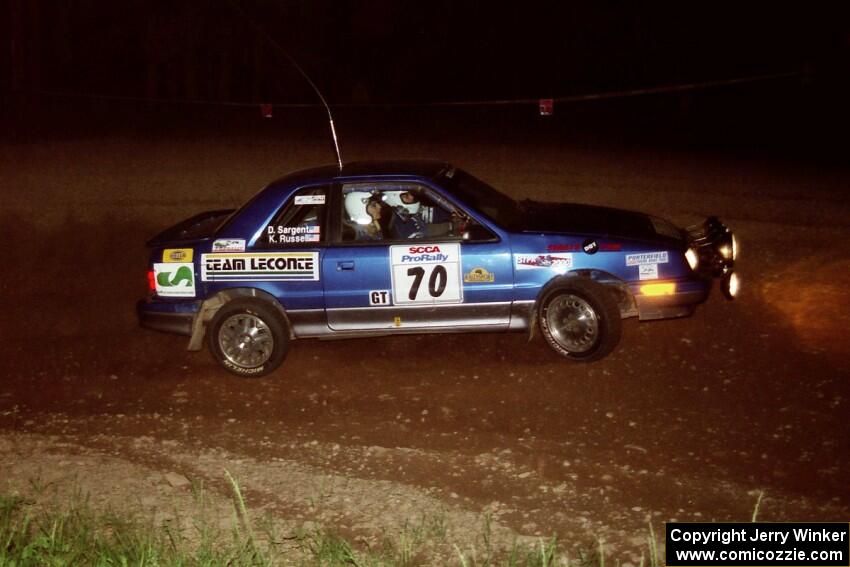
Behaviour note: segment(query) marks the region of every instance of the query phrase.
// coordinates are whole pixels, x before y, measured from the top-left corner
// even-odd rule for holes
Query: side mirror
[[[487,228],[482,225],[472,222],[462,234],[461,237],[464,242],[469,241],[487,241],[492,240],[496,237]]]

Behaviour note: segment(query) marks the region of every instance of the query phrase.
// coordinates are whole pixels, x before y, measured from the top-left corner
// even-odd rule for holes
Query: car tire
[[[619,307],[613,297],[603,285],[582,277],[571,277],[565,281],[552,284],[550,288],[545,290],[539,302],[538,318],[541,332],[552,349],[559,354],[571,360],[586,362],[598,360],[611,353],[620,340],[622,329]]]
[[[211,323],[209,331],[209,348],[216,360],[228,371],[241,377],[259,377],[267,375],[278,367],[286,357],[290,340],[286,323],[274,307],[263,301],[241,299],[231,301],[219,309]]]

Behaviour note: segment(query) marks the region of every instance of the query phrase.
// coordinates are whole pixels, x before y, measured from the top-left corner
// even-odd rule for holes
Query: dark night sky
[[[26,88],[136,96],[243,101],[314,102],[312,95],[286,61],[253,28],[244,16],[257,22],[301,63],[333,103],[429,101],[552,96],[804,70],[831,82],[847,74],[850,33],[847,9],[798,3],[680,3],[641,5],[626,2],[526,3],[456,2],[449,0],[422,2],[298,0],[189,0],[177,3],[161,2],[80,0],[70,3],[10,0],[6,16],[21,47],[17,60],[19,86]],[[4,86],[10,83],[10,55],[5,53]]]

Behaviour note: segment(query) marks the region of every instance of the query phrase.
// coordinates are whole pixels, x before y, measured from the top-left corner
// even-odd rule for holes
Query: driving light
[[[691,269],[695,271],[697,269],[699,262],[699,258],[697,253],[695,249],[689,248],[685,253],[685,257]]]
[[[738,246],[737,239],[734,233],[733,232],[731,240],[732,258],[733,261],[737,260],[738,250]]]
[[[740,286],[740,281],[736,272],[730,272],[723,276],[721,287],[722,292],[727,299],[731,300],[735,298],[739,292]]]
[[[641,286],[641,293],[646,296],[654,296],[671,295],[675,293],[676,286],[675,283],[654,283],[650,284],[645,284]]]

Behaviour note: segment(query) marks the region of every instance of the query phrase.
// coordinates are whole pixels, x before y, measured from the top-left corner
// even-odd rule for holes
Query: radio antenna
[[[274,48],[280,52],[289,62],[304,78],[314,91],[327,111],[330,129],[339,169],[341,172],[343,168],[343,164],[339,147],[338,139],[331,110],[326,100],[316,85],[292,56],[273,38],[267,33],[263,27],[258,24],[246,14],[236,0],[230,0],[230,3],[253,28],[262,37]]]

